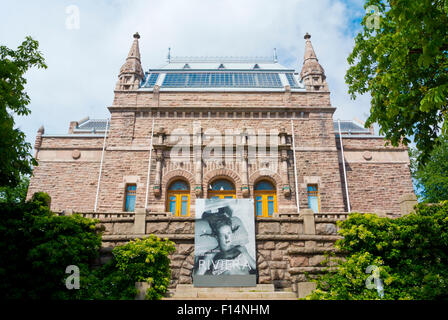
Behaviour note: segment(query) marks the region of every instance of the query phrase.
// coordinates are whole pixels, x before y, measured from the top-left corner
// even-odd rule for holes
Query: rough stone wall
[[[325,253],[335,252],[334,243],[339,237],[337,233],[336,221],[346,215],[328,218],[315,219],[315,234],[305,234],[302,217],[294,215],[275,218],[256,218],[256,246],[258,277],[257,282],[261,284],[274,284],[276,288],[290,288],[297,292],[297,282],[308,281],[304,273],[309,273],[309,278],[313,278],[324,271],[326,265],[322,263],[325,259]],[[162,238],[168,238],[176,243],[176,252],[170,256],[172,273],[171,288],[175,288],[177,284],[192,284],[192,270],[194,262],[194,218],[183,218],[167,216],[154,216],[148,215],[146,219],[146,234],[154,234]],[[109,258],[113,247],[125,243],[131,239],[145,235],[132,235],[133,218],[101,218],[101,222],[105,227],[105,233],[103,237],[102,262],[104,263]]]
[[[51,197],[51,209],[54,211],[61,211],[70,209],[81,212],[93,211],[93,207],[95,200],[98,173],[99,171],[99,163],[95,162],[85,162],[81,164],[74,162],[40,162],[39,166],[35,167],[28,191],[28,199],[36,192],[42,191],[48,193]]]
[[[351,207],[351,211],[383,213],[394,215],[400,215],[400,198],[404,195],[414,193],[413,188],[409,165],[409,159],[406,147],[400,146],[396,148],[384,145],[384,140],[379,138],[367,139],[352,137],[343,139],[344,153],[346,164],[346,171],[350,202]],[[346,203],[345,188],[343,173],[342,157],[339,157],[344,200]],[[338,140],[337,142],[338,149],[340,146]]]

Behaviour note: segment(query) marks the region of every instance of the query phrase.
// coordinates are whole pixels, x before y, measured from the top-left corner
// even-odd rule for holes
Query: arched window
[[[262,180],[255,184],[254,189],[255,210],[256,216],[265,217],[271,217],[275,213],[277,213],[277,203],[276,190],[274,186],[270,181]]]
[[[189,216],[190,194],[189,185],[185,181],[181,180],[173,181],[169,186],[167,193],[167,211],[171,212],[175,216]]]
[[[209,185],[208,196],[208,198],[217,198],[221,199],[232,198],[236,198],[236,192],[235,187],[233,183],[227,180],[223,179],[219,179],[214,181]]]

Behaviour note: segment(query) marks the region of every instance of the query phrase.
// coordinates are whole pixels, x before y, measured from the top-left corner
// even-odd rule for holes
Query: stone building
[[[324,70],[318,61],[309,36],[305,34],[305,54],[300,73],[279,64],[275,52],[272,58],[198,57],[168,57],[168,62],[160,68],[143,71],[139,49],[139,36],[136,32],[130,51],[119,73],[109,119],[71,121],[67,134],[49,134],[41,127],[36,138],[35,149],[38,165],[30,182],[29,196],[38,190],[50,193],[52,210],[58,212],[80,212],[86,216],[99,217],[106,226],[105,246],[112,246],[137,236],[153,233],[170,237],[177,243],[179,249],[173,260],[173,285],[190,282],[195,204],[196,198],[229,197],[254,199],[257,225],[258,264],[267,263],[267,269],[260,268],[259,283],[273,283],[277,287],[293,287],[302,278],[306,268],[317,268],[319,257],[337,238],[334,222],[352,211],[398,216],[404,199],[413,193],[407,148],[386,146],[384,139],[355,121],[336,121]]]

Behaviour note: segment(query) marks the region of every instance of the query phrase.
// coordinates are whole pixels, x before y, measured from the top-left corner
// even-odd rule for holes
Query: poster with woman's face
[[[195,237],[195,262],[193,270],[193,285],[199,287],[256,286],[256,273],[255,232],[254,203],[252,199],[197,199],[196,204]]]

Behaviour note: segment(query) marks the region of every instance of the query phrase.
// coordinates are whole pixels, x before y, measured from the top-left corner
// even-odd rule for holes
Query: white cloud
[[[31,106],[32,114],[16,121],[27,135],[27,140],[33,144],[37,130],[43,123],[47,133],[66,133],[70,121],[80,119],[88,115],[92,118],[106,118],[109,112],[106,107],[112,104],[113,92],[119,69],[124,62],[132,41],[132,35],[136,30],[141,34],[140,45],[144,69],[157,67],[165,62],[168,47],[172,48],[172,55],[201,55],[266,56],[272,54],[272,49],[276,46],[280,62],[287,66],[300,70],[302,64],[305,32],[312,34],[312,41],[320,62],[326,71],[333,105],[338,108],[334,119],[366,118],[369,108],[369,97],[364,97],[355,101],[350,100],[344,80],[345,71],[348,67],[346,59],[353,46],[354,22],[362,11],[362,0],[317,0],[313,1],[287,0],[278,1],[268,0],[228,0],[104,1],[55,1],[11,1],[2,5],[3,10],[0,14],[0,37],[2,44],[15,49],[27,34],[38,40],[49,68],[45,70],[33,70],[29,72],[27,89],[32,100]],[[65,8],[73,3],[80,8],[80,30],[66,30],[65,25],[66,15]]]

